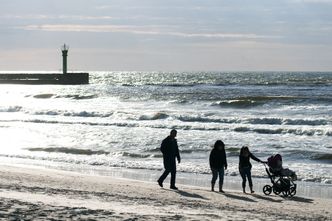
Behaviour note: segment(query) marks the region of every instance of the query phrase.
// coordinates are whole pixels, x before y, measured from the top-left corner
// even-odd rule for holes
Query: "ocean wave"
[[[33,98],[42,99],[46,99],[51,98],[55,96],[54,94],[47,93],[45,94],[41,94],[33,95]]]
[[[175,117],[179,120],[185,122],[192,122],[213,123],[234,124],[254,124],[275,125],[299,125],[318,126],[322,126],[327,125],[331,122],[330,121],[325,119],[294,119],[272,118],[250,118],[246,119],[232,118],[214,118],[195,116],[178,116],[180,117]]]
[[[178,105],[190,103],[188,100],[182,98],[183,99],[169,101],[169,103],[174,104],[180,104]]]
[[[81,95],[83,94],[74,94],[60,95],[49,93],[42,93],[44,94],[27,95],[24,97],[32,97],[38,99],[42,99],[59,98],[66,98],[78,100],[87,99],[93,99],[98,97],[97,95],[93,94]]]
[[[98,97],[98,96],[94,94],[90,95],[72,94],[74,95],[59,95],[54,98],[66,98],[78,100],[89,99],[93,99]]]
[[[154,155],[146,154],[133,153],[129,152],[122,152],[122,156],[126,157],[137,158],[148,158],[153,156]]]
[[[317,119],[313,120],[303,119],[285,119],[284,121],[283,119],[283,124],[290,125],[308,125],[313,126],[328,125],[329,123],[329,121],[324,119]]]
[[[226,108],[245,108],[254,107],[260,105],[261,105],[261,103],[248,99],[244,99],[246,100],[230,100],[215,102],[212,103],[211,106],[218,106]]]
[[[0,112],[18,112],[22,110],[22,106],[11,106],[7,107],[0,107]]]
[[[311,136],[315,136],[313,135],[320,136],[332,136],[332,135],[331,131],[326,131],[319,129],[290,129],[280,128],[276,129],[260,128],[241,127],[238,127],[234,128],[234,131],[239,132],[253,132],[261,134],[290,134],[303,136],[301,135]]]
[[[177,119],[183,122],[194,122],[211,123],[223,123],[227,124],[240,123],[241,121],[240,119],[236,119],[218,118],[198,117],[192,116],[178,116]]]
[[[275,125],[279,125],[283,124],[284,120],[280,118],[250,118],[252,119],[248,119],[244,120],[245,123],[254,124],[260,124]]]
[[[312,151],[301,149],[297,149],[289,150],[285,149],[284,151],[283,149],[283,155],[292,157],[296,156],[297,158],[297,160],[302,159],[308,159],[318,161],[323,161],[321,162],[332,164],[332,154],[330,153],[323,152],[319,151]]]
[[[218,106],[228,108],[246,108],[255,107],[259,105],[263,105],[267,103],[274,102],[287,102],[300,99],[304,99],[302,97],[290,96],[246,96],[244,97],[238,97],[233,99],[214,102],[210,105],[214,106]]]
[[[303,136],[303,135],[308,136],[332,136],[332,131],[327,131],[320,129],[294,129],[280,128],[276,129],[260,128],[253,128],[244,126],[242,127],[228,128],[216,126],[208,127],[204,126],[180,125],[164,125],[166,124],[146,125],[145,123],[144,127],[150,128],[165,129],[191,130],[204,131],[219,131],[225,130],[227,131],[232,130],[236,132],[251,132],[261,134],[289,134]],[[16,120],[22,122],[36,123],[59,124],[79,124],[93,126],[104,126],[131,127],[142,127],[142,125],[138,123],[116,122],[107,123],[93,122],[73,122],[50,120],[32,119],[30,120]],[[2,120],[3,123],[7,120]],[[15,122],[14,120],[9,122]]]
[[[144,152],[149,152],[153,153],[157,152],[161,152],[160,147],[156,147],[156,148],[149,149],[145,149]]]
[[[291,119],[285,118],[287,119],[279,118],[251,118],[249,119],[243,121],[243,122],[251,124],[258,124],[277,125],[300,125],[319,126],[328,125],[330,121],[325,119]]]
[[[241,148],[235,147],[229,147],[227,148],[228,147],[225,148],[226,152],[235,153],[239,153]]]
[[[78,155],[102,155],[102,154],[106,155],[110,153],[110,152],[99,150],[96,151],[88,149],[67,148],[64,147],[59,147],[55,148],[27,148],[27,150],[34,152],[46,152],[50,153],[54,152],[59,153],[73,154]]]
[[[86,112],[88,111],[73,112],[58,110],[46,110],[42,111],[37,111],[32,113],[35,115],[47,115],[54,116],[58,115],[72,117],[99,117],[103,118],[105,117],[109,117],[113,115],[113,112],[104,113],[96,112]]]
[[[332,154],[330,153],[316,153],[312,155],[311,159],[315,160],[330,161],[328,162],[332,163]]]
[[[86,121],[82,118],[82,121],[51,120],[41,119],[22,119],[24,120],[16,119],[18,120],[13,119],[8,121],[13,122],[41,123],[52,124],[78,124],[94,126],[103,126],[134,127],[141,127],[143,126],[148,128],[165,129],[193,130],[200,131],[233,131],[241,133],[275,134],[289,134],[303,136],[332,136],[332,130],[317,127],[307,128],[299,127],[301,128],[288,128],[282,125],[278,128],[255,127],[250,125],[236,126],[234,127],[229,125],[207,124],[196,124],[192,125],[188,124],[176,124],[178,125],[171,124],[169,125],[162,122],[157,124],[151,122],[151,124],[143,123],[139,121],[109,122],[94,122]],[[81,117],[108,117],[114,113],[109,113],[79,112],[69,112],[71,113],[52,111],[46,111],[44,112],[36,112],[35,115],[57,115]],[[191,121],[195,120],[197,121],[225,123],[234,123],[238,121],[237,119],[226,120],[222,119],[218,120],[213,120],[202,118],[186,118],[179,117],[183,121]],[[149,116],[145,116],[143,121],[152,120],[165,119],[169,117],[169,115],[161,113],[157,113],[159,114]],[[313,121],[308,121],[315,125],[317,125],[317,123]],[[2,119],[1,122],[6,122],[9,120]],[[302,124],[309,122],[307,121],[300,121]]]
[[[244,123],[254,124],[258,124],[277,125],[290,125],[317,126],[322,126],[327,125],[332,122],[326,119],[293,119],[285,118],[287,119],[281,118],[251,118],[249,119],[243,120]]]
[[[143,115],[139,117],[139,120],[159,120],[166,119],[170,116],[166,114],[161,112],[159,112],[150,116],[148,115]]]
[[[19,120],[20,122],[37,123],[56,124],[79,124],[93,126],[109,126],[128,127],[140,127],[140,125],[135,123],[125,123],[121,122],[107,123],[87,122],[70,122],[66,121],[48,120],[36,119],[33,119],[29,120]],[[16,120],[14,121],[10,121],[13,122],[18,121]],[[163,128],[165,127],[160,127]]]

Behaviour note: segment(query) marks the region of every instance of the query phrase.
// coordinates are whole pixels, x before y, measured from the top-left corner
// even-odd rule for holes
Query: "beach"
[[[7,220],[331,220],[332,214],[331,208],[332,204],[332,198],[317,198],[298,195],[292,198],[285,198],[273,195],[266,196],[260,191],[254,194],[245,194],[235,189],[225,189],[225,193],[211,192],[208,187],[201,187],[178,184],[179,191],[169,190],[166,179],[164,188],[160,188],[156,182],[151,182],[119,178],[108,176],[83,174],[81,173],[33,167],[24,167],[9,165],[0,165],[0,220]]]
[[[63,85],[2,85],[0,91],[0,126],[0,198],[0,219],[5,220],[331,220],[332,179],[331,130],[332,76],[330,72],[184,72],[90,72],[90,85],[73,86]],[[277,153],[282,155],[283,166],[297,172],[297,194],[292,199],[274,195],[264,196],[262,190],[265,184],[271,184],[263,164],[253,161],[252,174],[256,194],[242,194],[241,189],[241,179],[238,168],[240,148],[245,145],[249,146],[251,153],[263,161]],[[177,165],[177,185],[180,191],[170,191],[168,177],[164,184],[164,188],[160,188],[156,181],[162,172],[163,162],[160,143],[175,128],[182,162]],[[220,139],[225,143],[228,167],[225,173],[224,194],[210,192],[211,171],[209,165],[209,155],[214,143]]]

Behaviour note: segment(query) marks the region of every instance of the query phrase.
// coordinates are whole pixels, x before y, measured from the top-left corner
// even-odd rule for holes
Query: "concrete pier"
[[[0,84],[53,84],[72,85],[85,84],[89,84],[89,73],[67,73],[67,59],[69,46],[65,44],[61,47],[62,55],[63,73],[38,74],[22,73],[16,74],[4,73],[0,74]]]
[[[89,84],[89,73],[70,73],[62,74],[58,73],[44,74],[37,74],[21,73],[17,74],[3,73],[1,74],[0,75],[0,84],[36,84],[34,85],[43,84],[53,84],[68,85]]]

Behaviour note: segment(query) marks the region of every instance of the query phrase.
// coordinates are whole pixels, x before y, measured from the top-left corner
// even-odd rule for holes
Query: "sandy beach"
[[[314,198],[296,196],[292,198],[285,198],[278,196],[266,196],[260,193],[254,194],[244,194],[238,191],[226,189],[225,194],[209,191],[208,187],[204,188],[184,185],[178,185],[179,191],[171,191],[165,183],[165,188],[160,188],[157,183],[115,178],[107,176],[91,175],[47,169],[30,168],[2,165],[0,169],[0,220],[7,220],[331,220],[332,214],[332,199]]]

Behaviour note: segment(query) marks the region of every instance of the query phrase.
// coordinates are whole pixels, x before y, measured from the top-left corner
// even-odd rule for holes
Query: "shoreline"
[[[256,194],[246,194],[225,188],[226,193],[210,192],[209,187],[200,187],[178,183],[179,191],[172,191],[167,188],[159,188],[156,182],[152,182],[98,175],[85,174],[51,169],[0,165],[0,218],[11,220],[15,219],[32,220],[38,219],[49,220],[53,219],[62,220],[77,220],[81,219],[100,220],[123,220],[127,219],[150,220],[239,220],[247,219],[262,220],[329,220],[332,216],[332,199],[297,196],[290,198],[285,198],[273,195],[267,196],[257,191]]]
[[[49,169],[57,171],[70,172],[75,172],[84,175],[88,175],[103,176],[118,179],[125,179],[141,181],[155,183],[163,171],[162,169],[158,170],[138,169],[133,169],[116,167],[81,165],[78,166],[70,164],[70,166],[56,163],[54,164],[42,165],[32,161],[24,161],[20,162],[15,160],[11,162],[9,161],[0,163],[0,165],[9,166],[13,166],[36,169],[38,170]],[[297,185],[297,196],[332,199],[332,185],[314,182],[302,181],[294,181]],[[189,186],[204,188],[210,188],[212,175],[208,174],[189,173],[183,172],[177,172],[177,176],[176,183]],[[242,182],[240,175],[232,176],[224,176],[224,188],[234,191],[242,192],[241,182]],[[264,178],[252,176],[255,193],[263,194],[262,188],[266,185],[272,185],[268,177]],[[164,182],[165,187],[169,186],[170,174]],[[247,190],[248,188],[248,182],[247,184]]]

